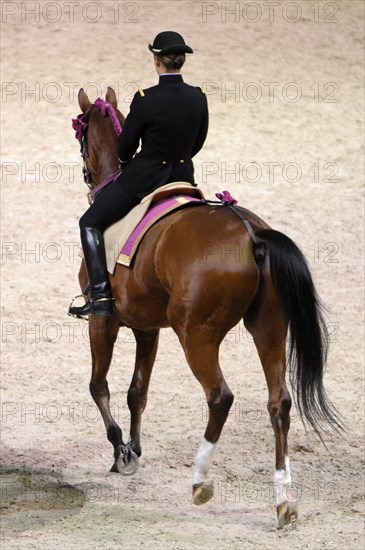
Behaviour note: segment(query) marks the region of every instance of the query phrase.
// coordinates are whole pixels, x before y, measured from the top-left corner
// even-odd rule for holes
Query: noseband
[[[103,116],[105,117],[109,115],[115,132],[118,137],[121,132],[122,127],[117,115],[116,111],[112,105],[101,98],[97,98],[94,103],[86,112],[78,115],[76,119],[72,119],[72,126],[75,131],[75,138],[79,141],[81,154],[83,161],[83,173],[84,181],[90,190],[88,196],[90,205],[99,191],[117,178],[120,173],[120,170],[105,179],[97,185],[93,180],[89,169],[87,165],[87,161],[89,158],[87,137],[87,133],[91,110],[95,107],[99,108]]]

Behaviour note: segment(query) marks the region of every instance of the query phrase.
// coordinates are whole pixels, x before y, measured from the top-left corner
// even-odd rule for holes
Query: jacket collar
[[[181,74],[179,73],[177,74],[174,73],[170,74],[160,75],[159,80],[159,84],[162,85],[174,84],[178,83],[182,83],[184,82]]]

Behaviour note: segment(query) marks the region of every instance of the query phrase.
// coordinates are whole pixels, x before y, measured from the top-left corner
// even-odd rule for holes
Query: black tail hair
[[[319,430],[323,421],[337,431],[344,429],[338,412],[328,399],[323,384],[323,378],[327,357],[329,336],[323,313],[323,306],[317,294],[307,262],[301,251],[293,241],[281,232],[273,230],[261,230],[255,234],[267,242],[271,276],[288,324],[289,332],[289,345],[288,356],[289,376],[291,384],[295,393],[294,398],[301,418],[305,418],[317,434],[322,438]]]

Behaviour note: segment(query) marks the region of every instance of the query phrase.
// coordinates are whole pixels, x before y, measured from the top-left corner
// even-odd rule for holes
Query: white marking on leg
[[[290,470],[289,457],[285,455],[284,459],[285,465],[285,469],[276,470],[273,477],[275,491],[276,503],[277,506],[289,500],[292,500],[289,494],[287,489],[291,482],[291,475]]]
[[[194,484],[203,482],[207,481],[208,472],[211,462],[213,453],[216,445],[208,442],[204,437],[201,442],[195,457],[195,469],[193,479]]]

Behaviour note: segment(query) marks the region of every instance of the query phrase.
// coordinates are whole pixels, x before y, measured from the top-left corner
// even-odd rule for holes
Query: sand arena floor
[[[363,158],[364,73],[363,42],[364,4],[358,0],[275,2],[125,1],[51,1],[2,2],[2,116],[2,322],[2,479],[2,548],[49,550],[112,548],[203,549],[342,548],[363,549],[364,430],[363,417]],[[87,206],[79,153],[70,122],[79,112],[76,92],[83,85],[93,100],[111,85],[116,90],[122,112],[127,114],[134,91],[157,83],[147,45],[162,29],[177,29],[195,49],[183,72],[186,82],[205,87],[210,107],[210,129],[206,144],[195,160],[196,178],[208,197],[225,187],[244,205],[297,242],[308,259],[318,291],[329,309],[330,355],[324,384],[350,429],[343,439],[331,433],[326,436],[328,451],[304,429],[294,409],[289,441],[293,479],[301,510],[297,526],[277,532],[273,498],[274,440],[266,409],[267,389],[253,342],[241,326],[229,332],[221,347],[221,367],[236,398],[210,471],[217,487],[214,499],[203,507],[193,507],[190,496],[193,458],[205,427],[207,411],[202,391],[188,368],[174,332],[164,329],[143,420],[143,455],[139,472],[129,479],[110,473],[112,450],[88,390],[90,362],[86,324],[65,315],[70,300],[78,291],[78,218]],[[134,364],[133,334],[124,328],[119,335],[109,376],[114,415],[127,434],[129,417],[125,399]]]

